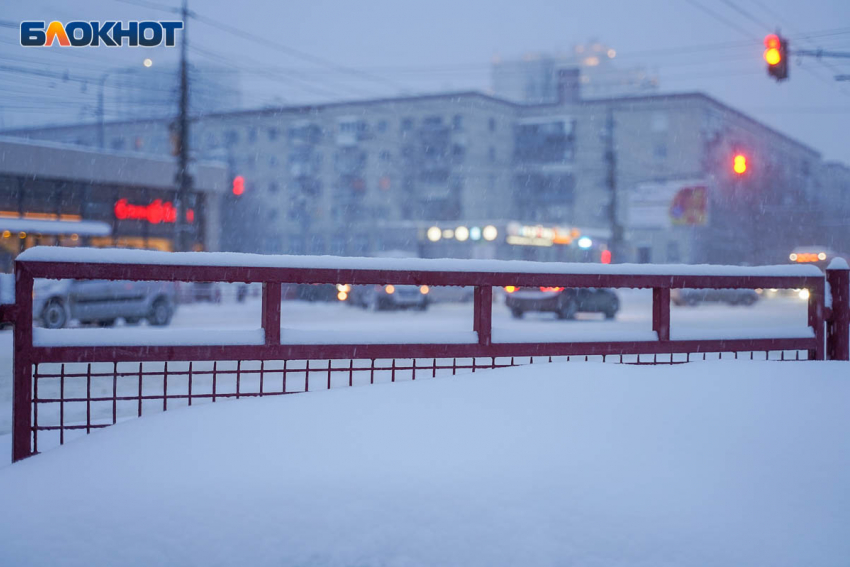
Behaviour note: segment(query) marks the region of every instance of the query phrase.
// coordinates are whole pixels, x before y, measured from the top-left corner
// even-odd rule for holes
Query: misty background
[[[586,2],[435,1],[423,4],[384,1],[342,2],[232,2],[194,0],[188,8],[199,16],[187,22],[191,64],[219,81],[196,84],[192,96],[197,104],[207,97],[243,108],[309,103],[456,90],[492,91],[492,63],[546,54],[572,53],[576,45],[598,42],[616,51],[616,68],[642,68],[659,79],[658,93],[704,91],[822,152],[824,158],[850,161],[847,133],[850,122],[850,82],[835,82],[834,75],[850,73],[850,60],[791,57],[790,79],[779,85],[768,76],[762,55],[764,35],[778,30],[790,37],[791,49],[850,50],[850,3],[837,0],[804,3],[790,0],[669,0]],[[181,19],[166,9],[180,6],[175,1],[103,0],[70,3],[35,0],[4,5],[0,36],[0,128],[96,121],[99,80],[104,82],[104,108],[107,121],[133,105],[120,97],[127,76],[144,76],[143,59],[150,58],[160,77],[173,71],[174,88],[151,81],[162,99],[135,110],[149,116],[172,116],[176,107],[178,49],[99,49],[24,48],[19,45],[19,21],[26,19],[88,20]]]

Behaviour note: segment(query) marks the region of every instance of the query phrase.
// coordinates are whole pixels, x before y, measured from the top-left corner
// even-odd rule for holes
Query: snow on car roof
[[[665,264],[625,264],[569,263],[493,260],[347,257],[325,256],[266,255],[228,252],[168,252],[128,249],[33,247],[18,256],[18,261],[37,262],[104,263],[184,266],[290,268],[383,270],[407,272],[411,271],[562,274],[576,275],[585,274],[697,276],[740,276],[813,277],[822,276],[820,269],[813,265],[748,266]]]

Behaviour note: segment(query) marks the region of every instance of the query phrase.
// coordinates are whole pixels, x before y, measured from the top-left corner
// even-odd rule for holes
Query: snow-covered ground
[[[850,471],[848,363],[831,362],[786,363],[735,361],[660,367],[565,363],[496,370],[472,375],[203,406],[127,421],[0,471],[0,564],[21,566],[58,565],[353,565],[376,566],[459,565],[706,566],[844,566],[850,556]]]
[[[411,331],[435,341],[445,340],[446,334],[467,335],[472,329],[472,304],[434,304],[427,312],[407,311],[370,312],[338,303],[284,301],[282,309],[283,336],[316,340],[327,339],[333,333],[365,342],[402,337]],[[629,337],[644,337],[651,329],[651,295],[649,291],[618,290],[622,307],[615,321],[605,321],[598,315],[580,314],[577,321],[560,321],[550,314],[527,314],[523,320],[513,320],[502,302],[495,304],[493,310],[494,337],[501,333],[519,341],[551,341],[622,340]],[[790,298],[772,298],[748,307],[734,307],[716,304],[671,309],[672,338],[701,336],[706,338],[744,336],[755,333],[761,336],[806,336],[806,304],[802,300]],[[219,338],[226,341],[241,332],[250,332],[260,326],[260,301],[251,297],[246,303],[225,302],[220,304],[200,303],[181,306],[168,329],[126,327],[121,324],[111,329],[76,328],[67,331],[75,342],[95,345],[105,332],[112,341],[120,341],[123,335],[145,331],[149,337],[168,336],[170,341],[175,333],[191,337],[213,330]],[[0,437],[11,429],[12,332],[0,330]],[[0,453],[0,462],[6,462],[6,452]],[[127,416],[136,411],[128,406]]]

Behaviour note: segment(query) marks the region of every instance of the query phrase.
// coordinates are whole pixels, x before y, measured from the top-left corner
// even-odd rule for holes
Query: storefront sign
[[[144,220],[152,224],[169,223],[175,223],[177,218],[177,210],[171,202],[164,202],[159,199],[155,200],[148,205],[138,205],[130,204],[127,199],[121,199],[115,203],[114,209],[115,217],[120,220]],[[186,219],[191,224],[194,220],[194,210],[188,209],[186,213]]]

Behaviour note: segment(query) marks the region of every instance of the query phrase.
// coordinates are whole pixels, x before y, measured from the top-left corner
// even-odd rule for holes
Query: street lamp
[[[105,71],[100,77],[98,82],[99,86],[98,97],[98,110],[97,110],[99,130],[98,129],[99,148],[104,150],[105,146],[104,117],[104,89],[106,80],[110,75],[118,73],[133,73],[138,72],[137,68],[116,68]],[[150,68],[153,64],[152,59],[146,58],[143,62],[144,68]]]

